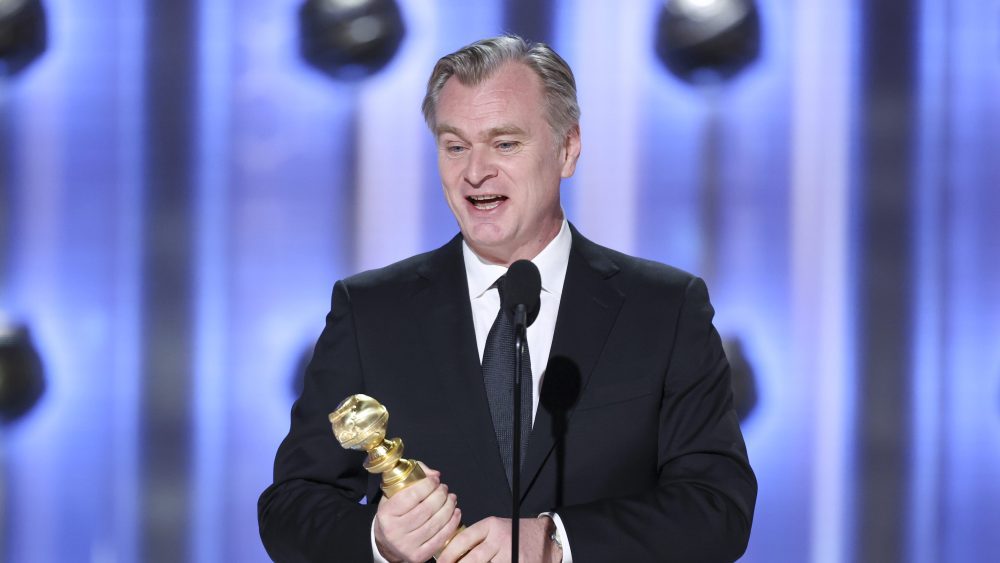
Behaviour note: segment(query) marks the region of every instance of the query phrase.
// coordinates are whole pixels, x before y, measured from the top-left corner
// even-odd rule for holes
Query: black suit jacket
[[[549,361],[523,467],[521,492],[523,515],[556,510],[563,521],[576,561],[733,561],[743,553],[748,540],[757,488],[732,403],[729,367],[711,320],[713,313],[703,281],[677,269],[624,255],[587,241],[575,230]],[[363,392],[376,398],[389,409],[389,435],[404,439],[406,455],[442,472],[442,479],[458,497],[466,525],[490,515],[510,517],[511,496],[499,454],[481,374],[459,236],[440,249],[335,284],[331,311],[307,372],[304,392],[293,408],[290,432],[278,450],[273,483],[259,500],[260,533],[270,556],[278,561],[371,561],[370,529],[379,493],[379,479],[363,471],[363,453],[343,450],[333,437],[327,416],[346,396]],[[357,503],[365,495],[373,504]]]

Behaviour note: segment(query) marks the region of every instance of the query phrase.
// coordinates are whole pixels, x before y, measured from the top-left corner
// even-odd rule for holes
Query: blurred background
[[[669,0],[590,1],[304,0],[0,0],[0,560],[16,562],[265,561],[256,528],[256,496],[270,483],[273,454],[286,429],[297,378],[323,323],[335,279],[441,245],[458,229],[441,198],[434,149],[419,110],[427,75],[438,57],[478,38],[510,31],[553,44],[576,72],[582,110],[583,154],[575,177],[564,185],[564,210],[585,235],[605,245],[688,269],[707,278],[736,374],[736,396],[760,492],[747,562],[964,562],[1000,560],[1000,118],[1000,0]]]

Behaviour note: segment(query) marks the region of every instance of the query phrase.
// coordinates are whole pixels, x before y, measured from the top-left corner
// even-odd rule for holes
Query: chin
[[[505,254],[505,250],[509,245],[508,241],[501,240],[477,238],[466,238],[467,241],[473,249],[479,254],[488,254],[492,256],[502,255]]]
[[[462,231],[468,242],[490,248],[501,246],[508,242],[508,237],[506,232],[496,224],[488,223],[486,224],[472,225],[469,229]]]

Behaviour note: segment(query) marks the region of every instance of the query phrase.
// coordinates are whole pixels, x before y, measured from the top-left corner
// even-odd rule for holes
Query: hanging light
[[[0,324],[0,423],[9,423],[23,416],[35,405],[44,392],[45,382],[42,363],[28,329],[23,326],[9,326]]]
[[[724,82],[743,70],[759,56],[761,39],[760,21],[757,7],[753,0],[668,0],[660,12],[655,47],[657,55],[669,70],[681,79],[691,83]]]
[[[336,79],[345,80],[357,80],[371,75],[382,69],[395,55],[405,33],[402,17],[397,3],[393,0],[307,0],[300,10],[300,43],[301,53],[307,62]]]
[[[0,0],[0,77],[13,75],[22,70],[45,50],[47,38],[46,31],[45,12],[40,0]]]

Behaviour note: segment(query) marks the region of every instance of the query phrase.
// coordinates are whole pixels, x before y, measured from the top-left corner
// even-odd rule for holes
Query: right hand
[[[457,506],[457,496],[448,492],[448,486],[440,482],[440,472],[421,466],[427,477],[398,492],[390,498],[383,497],[378,506],[374,526],[376,545],[381,555],[391,562],[410,562],[421,563],[428,560],[441,550],[461,524],[461,513]]]

